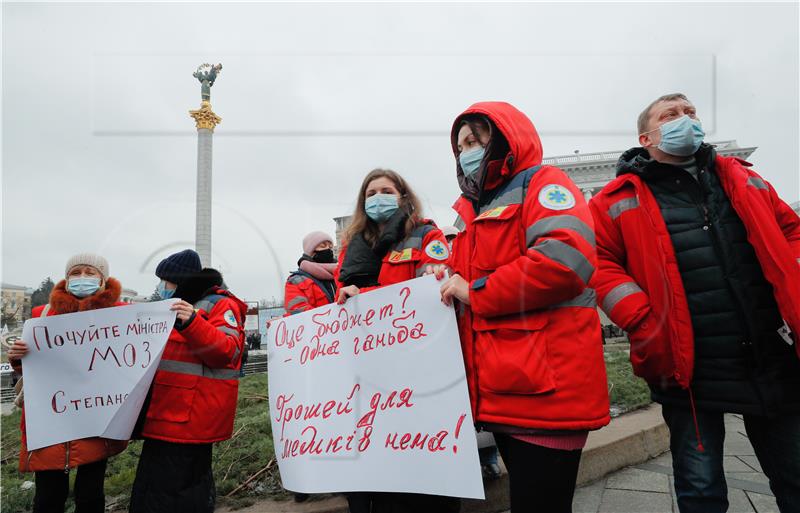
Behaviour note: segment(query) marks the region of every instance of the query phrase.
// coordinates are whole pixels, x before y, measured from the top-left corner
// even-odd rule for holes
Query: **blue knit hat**
[[[171,255],[161,261],[158,265],[155,272],[156,276],[162,279],[179,285],[186,279],[202,270],[202,265],[198,253],[191,249],[187,249]]]

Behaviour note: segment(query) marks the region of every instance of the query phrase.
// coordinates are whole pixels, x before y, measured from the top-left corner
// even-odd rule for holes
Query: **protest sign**
[[[22,361],[24,377],[27,448],[31,450],[67,441],[94,436],[123,440],[129,439],[177,315],[169,308],[176,300],[169,300],[30,319],[25,323],[22,337],[30,350]]]
[[[463,362],[454,311],[440,302],[439,284],[432,275],[358,295],[340,306],[333,304],[271,322],[267,337],[269,356],[269,397],[275,452],[284,486],[291,491],[310,493],[349,491],[382,491],[411,492],[477,498],[483,498],[483,488]]]

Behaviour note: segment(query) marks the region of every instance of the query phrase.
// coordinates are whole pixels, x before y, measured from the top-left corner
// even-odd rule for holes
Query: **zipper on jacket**
[[[707,232],[710,228],[711,222],[709,216],[709,211],[706,203],[704,201],[701,205],[702,207],[704,219],[704,223],[703,230]]]
[[[31,450],[33,451],[28,451],[27,462],[27,471],[30,471],[30,462],[32,455],[35,450]]]
[[[758,399],[763,414],[767,415],[767,404],[754,378],[754,369],[761,366],[761,359],[757,345],[750,339],[758,334],[751,333],[751,324],[745,320],[747,315],[743,301],[738,292],[737,288],[733,286],[730,280],[731,269],[726,265],[727,257],[721,246],[719,238],[720,234],[720,229],[714,227],[710,217],[706,199],[706,190],[710,191],[710,182],[702,183],[698,180],[703,198],[701,205],[705,221],[704,230],[713,229],[710,235],[713,249],[719,260],[727,287],[733,301],[735,310],[739,313],[746,336],[741,343],[745,350],[745,357],[747,361],[747,368],[748,380]],[[716,222],[721,224],[721,218],[717,217]],[[732,200],[728,199],[733,210]],[[727,197],[723,188],[722,193]]]
[[[69,473],[69,467],[70,447],[70,442],[66,442],[65,444],[66,448],[66,455],[64,471],[66,475]]]
[[[477,418],[479,410],[480,397],[479,388],[479,381],[477,368],[477,364],[475,356],[477,352],[477,333],[473,327],[473,323],[474,311],[470,308],[469,316],[468,320],[469,324],[469,328],[472,334],[472,340],[473,372],[473,377],[476,391],[475,398],[474,417],[473,421],[477,423]],[[473,223],[472,228],[471,237],[470,244],[471,242],[470,253],[474,252],[476,236]],[[467,282],[471,284],[472,278],[472,267],[468,261],[466,272],[468,273]]]

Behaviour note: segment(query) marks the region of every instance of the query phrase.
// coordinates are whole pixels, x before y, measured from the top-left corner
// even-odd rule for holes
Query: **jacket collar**
[[[66,290],[67,280],[60,281],[54,288],[50,296],[49,302],[54,313],[59,314],[63,314],[109,307],[115,306],[119,301],[122,288],[120,282],[114,278],[109,277],[106,281],[104,289],[90,296],[83,298],[79,298],[73,295]]]

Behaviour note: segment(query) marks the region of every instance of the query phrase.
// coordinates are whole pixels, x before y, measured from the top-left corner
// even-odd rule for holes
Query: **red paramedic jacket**
[[[384,257],[378,279],[379,286],[387,286],[420,277],[424,274],[426,266],[447,264],[450,255],[449,246],[443,234],[433,221],[424,218],[421,224],[403,241],[397,243]],[[335,275],[337,282],[337,289],[346,286],[338,280],[348,247],[344,246],[339,254],[338,265]],[[380,287],[366,287],[359,289],[362,293]]]
[[[154,379],[151,399],[142,432],[142,437],[181,443],[210,443],[229,439],[232,433],[237,403],[239,371],[244,343],[244,321],[247,309],[245,304],[224,288],[215,288],[212,294],[195,303],[195,313],[186,327],[172,330]]]
[[[630,357],[635,374],[652,383],[677,384],[687,389],[692,381],[694,361],[694,336],[686,296],[671,239],[654,195],[637,175],[623,174],[607,185],[589,204],[596,224],[599,267],[595,282],[601,305],[612,321],[628,332],[631,343]],[[755,251],[765,277],[773,287],[775,298],[782,316],[794,334],[795,347],[800,355],[797,334],[800,329],[800,220],[791,208],[779,198],[772,186],[749,168],[751,164],[737,158],[717,155],[715,166],[721,185],[747,230],[747,238]]]
[[[472,202],[463,195],[454,206],[466,227],[454,240],[451,267],[470,283],[470,305],[458,304],[457,315],[474,418],[479,422],[548,430],[596,430],[611,421],[601,335],[594,290],[588,286],[597,265],[592,217],[581,193],[562,170],[552,166],[542,166],[533,173],[530,169],[542,162],[542,146],[534,126],[525,115],[507,103],[491,102],[475,104],[455,120],[452,132],[453,151],[457,154],[456,139],[462,115],[479,114],[490,118],[509,143],[510,149],[504,160],[488,164],[483,190],[495,197],[476,212]]]
[[[336,299],[335,294],[333,298],[329,298],[322,288],[313,280],[307,276],[297,273],[293,273],[287,280],[285,286],[284,307],[286,311],[286,316],[296,314],[322,306],[330,303]]]

